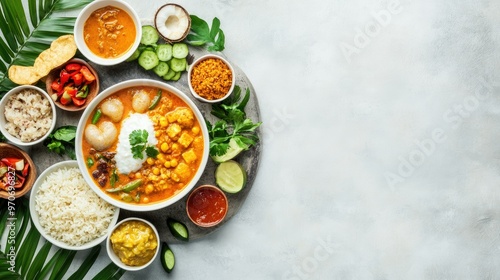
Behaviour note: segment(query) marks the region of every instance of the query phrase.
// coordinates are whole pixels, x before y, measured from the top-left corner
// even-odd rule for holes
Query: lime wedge
[[[229,147],[225,154],[224,154],[220,156],[212,156],[212,158],[215,162],[220,163],[233,159],[235,157],[244,150],[243,148],[238,145],[234,139],[230,139],[229,143]]]
[[[229,160],[222,163],[217,167],[215,174],[216,184],[224,191],[228,193],[236,193],[242,190],[246,183],[247,176],[245,170],[240,164],[233,160]]]

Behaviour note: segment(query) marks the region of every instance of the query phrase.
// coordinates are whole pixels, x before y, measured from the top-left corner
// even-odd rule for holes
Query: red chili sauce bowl
[[[201,227],[211,227],[220,223],[226,216],[228,209],[228,201],[226,195],[217,187],[210,185],[202,185],[190,193],[186,205],[187,215],[193,223]]]

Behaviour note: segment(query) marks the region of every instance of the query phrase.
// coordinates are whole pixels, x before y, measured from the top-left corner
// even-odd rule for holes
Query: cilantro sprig
[[[190,33],[187,37],[187,43],[194,46],[201,46],[206,44],[209,51],[220,51],[224,50],[225,38],[224,32],[220,28],[220,21],[216,16],[212,21],[211,29],[209,28],[208,23],[202,19],[194,15],[190,15],[191,19],[191,28]]]
[[[129,135],[129,142],[131,147],[131,151],[133,155],[133,158],[138,159],[143,159],[144,157],[143,153],[145,150],[148,157],[156,158],[159,152],[154,146],[148,145],[148,140],[149,133],[144,129],[139,129],[137,130],[133,130]]]
[[[219,118],[220,119],[212,125],[209,121],[206,122],[210,138],[210,156],[220,156],[225,154],[229,147],[229,142],[232,138],[242,149],[247,150],[252,146],[256,144],[259,138],[255,131],[262,123],[260,122],[254,123],[251,119],[247,118],[244,110],[250,98],[250,91],[247,87],[245,95],[241,101],[241,89],[239,86],[235,86],[233,94],[221,103],[213,105],[212,108],[211,114]]]

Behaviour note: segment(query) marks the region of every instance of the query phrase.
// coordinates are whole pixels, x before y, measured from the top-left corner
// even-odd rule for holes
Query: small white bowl
[[[112,230],[109,231],[106,241],[106,247],[109,258],[119,267],[128,271],[137,271],[145,268],[151,264],[154,261],[158,254],[160,249],[161,243],[158,232],[156,228],[153,224],[146,220],[139,218],[130,217],[132,218],[127,218],[121,221],[114,226]],[[130,221],[137,221],[142,222],[146,224],[151,227],[156,237],[157,241],[157,247],[154,256],[145,264],[141,266],[130,266],[123,263],[113,250],[112,245],[110,239],[112,233],[122,224]]]
[[[211,54],[207,54],[195,60],[189,68],[188,73],[188,83],[191,94],[197,99],[203,102],[210,103],[217,103],[222,101],[229,97],[234,89],[235,85],[235,73],[234,69],[230,63],[225,59],[222,57],[218,55]],[[218,99],[210,100],[202,97],[198,95],[192,86],[191,79],[192,71],[195,66],[201,62],[210,58],[219,59],[227,65],[230,70],[232,74],[232,81],[230,89],[228,91],[224,97]]]
[[[0,102],[0,130],[3,135],[11,142],[16,145],[21,146],[31,146],[43,142],[50,134],[55,127],[56,123],[56,108],[54,103],[51,99],[47,92],[35,86],[29,85],[23,85],[14,88],[8,92],[3,97]],[[48,130],[45,135],[33,141],[29,142],[23,142],[18,138],[10,134],[5,128],[7,122],[5,118],[5,107],[9,98],[14,95],[26,89],[31,89],[41,94],[45,98],[47,98],[51,107],[52,113],[52,122],[51,126]]]
[[[36,210],[36,202],[35,198],[40,187],[45,180],[48,175],[62,168],[78,168],[78,164],[75,160],[70,160],[57,163],[51,166],[44,171],[37,179],[35,183],[32,188],[30,196],[29,204],[29,208],[30,214],[32,221],[36,228],[41,234],[44,238],[53,244],[61,248],[71,250],[83,250],[91,248],[99,244],[105,240],[108,234],[117,222],[119,215],[119,208],[115,208],[115,212],[107,229],[103,234],[103,235],[89,242],[79,246],[68,244],[56,239],[47,233],[45,229],[40,223],[38,214]]]
[[[119,64],[124,61],[132,55],[139,45],[140,43],[142,31],[142,27],[140,19],[137,13],[127,2],[118,0],[100,0],[98,1],[94,1],[89,4],[81,11],[77,17],[74,28],[74,34],[75,42],[79,51],[89,60],[97,64],[107,66]],[[85,42],[83,33],[85,22],[93,12],[107,6],[111,6],[119,8],[129,14],[134,22],[136,30],[136,37],[134,42],[127,52],[115,58],[104,58],[95,54],[90,50]]]

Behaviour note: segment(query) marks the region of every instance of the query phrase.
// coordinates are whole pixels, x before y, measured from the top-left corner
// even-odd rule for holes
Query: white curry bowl
[[[137,13],[126,1],[114,0],[101,0],[97,1],[94,1],[87,5],[79,14],[75,22],[74,31],[74,37],[78,50],[89,60],[97,64],[107,66],[119,64],[124,61],[132,55],[139,45],[140,43],[142,32],[142,27],[140,19]],[[84,29],[85,23],[92,13],[97,10],[109,6],[118,8],[126,12],[133,20],[135,27],[135,39],[129,49],[119,56],[112,58],[106,58],[99,56],[90,50],[85,41],[84,34]]]
[[[83,113],[78,124],[75,142],[77,162],[82,172],[84,178],[90,186],[98,195],[111,204],[123,209],[131,211],[151,211],[161,209],[170,206],[188,194],[198,181],[203,173],[209,157],[209,136],[205,121],[203,116],[192,100],[179,90],[171,85],[158,81],[146,79],[136,79],[126,81],[113,85],[102,92],[93,99]],[[144,203],[125,202],[125,201],[116,199],[107,194],[105,189],[101,187],[94,179],[86,164],[86,159],[83,152],[84,132],[88,121],[92,119],[94,111],[101,102],[118,91],[128,88],[137,86],[145,86],[154,87],[169,92],[178,97],[187,104],[192,111],[200,126],[200,132],[203,137],[203,152],[199,161],[199,166],[192,178],[183,188],[172,196],[168,198],[154,202]],[[124,116],[121,121],[122,122],[128,117]],[[144,162],[143,166],[148,163]],[[112,145],[116,146],[116,142]]]
[[[71,250],[85,250],[93,247],[101,243],[107,238],[108,234],[114,227],[118,221],[119,213],[119,208],[114,207],[114,213],[108,226],[101,236],[95,238],[81,245],[74,245],[54,237],[47,230],[40,222],[40,216],[36,210],[37,206],[36,198],[40,188],[49,175],[63,168],[78,168],[77,162],[73,160],[59,162],[47,168],[37,179],[31,191],[29,202],[29,209],[31,218],[36,228],[44,238],[53,244],[61,248]],[[49,201],[46,201],[45,203],[49,204],[48,207],[66,207],[61,205],[56,206]],[[82,234],[85,230],[86,226],[83,226],[77,229],[79,234]],[[60,214],[62,209],[58,208],[52,209],[56,214]],[[82,201],[82,198],[77,198],[71,197],[70,200]],[[73,220],[70,226],[73,227],[78,227]],[[57,204],[63,199],[55,197]],[[74,214],[68,212],[68,216]],[[72,187],[68,185],[62,187]],[[57,222],[57,224],[61,224],[63,222]],[[44,203],[43,201],[39,201],[39,203]]]

